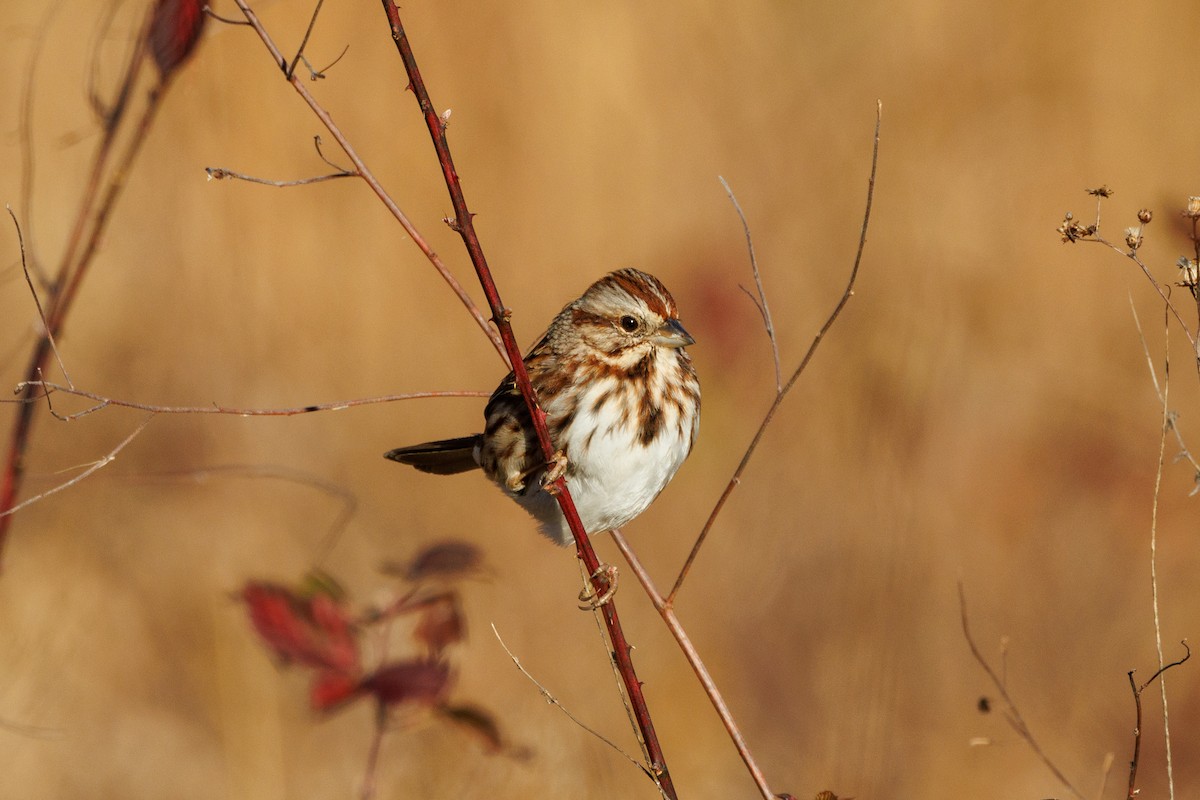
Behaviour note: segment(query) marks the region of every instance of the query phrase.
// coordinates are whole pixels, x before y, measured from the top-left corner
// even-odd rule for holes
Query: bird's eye
[[[628,333],[632,333],[638,329],[639,323],[635,317],[628,315],[620,317],[619,324],[623,330]]]

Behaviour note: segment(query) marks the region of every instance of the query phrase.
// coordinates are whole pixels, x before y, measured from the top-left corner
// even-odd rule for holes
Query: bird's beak
[[[670,319],[659,328],[651,338],[654,343],[658,345],[674,348],[686,347],[695,343],[694,338],[688,333],[677,319]]]

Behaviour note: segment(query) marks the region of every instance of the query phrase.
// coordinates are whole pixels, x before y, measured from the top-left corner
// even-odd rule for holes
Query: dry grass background
[[[1120,795],[1133,724],[1126,670],[1153,668],[1147,544],[1160,414],[1127,305],[1130,291],[1160,350],[1160,309],[1129,263],[1095,248],[1061,246],[1053,230],[1065,210],[1091,213],[1082,188],[1104,182],[1118,189],[1105,217],[1114,236],[1142,205],[1156,209],[1145,254],[1168,280],[1182,248],[1175,212],[1200,186],[1199,111],[1190,75],[1200,16],[1191,2],[1055,4],[705,3],[410,3],[402,10],[436,104],[453,109],[450,137],[487,252],[523,343],[563,304],[606,270],[637,264],[675,289],[705,389],[704,427],[695,454],[654,507],[627,531],[660,581],[668,584],[770,399],[770,355],[754,308],[737,287],[750,279],[739,224],[716,178],[728,178],[750,217],[787,364],[794,364],[841,290],[859,232],[876,98],[885,108],[877,205],[857,295],[792,397],[697,564],[679,608],[775,787],[806,797],[825,787],[860,798],[1039,798],[1066,795],[996,714],[980,715],[975,700],[991,691],[960,635],[955,581],[965,582],[976,636],[991,655],[1007,634],[1009,685],[1049,754],[1091,796],[1106,752],[1118,756],[1107,797]],[[312,565],[337,504],[308,487],[245,476],[163,480],[156,473],[222,464],[285,465],[341,485],[358,497],[358,513],[322,565],[365,600],[387,583],[375,568],[439,537],[464,537],[485,547],[493,575],[466,593],[473,634],[461,657],[459,696],[486,703],[537,759],[525,764],[487,757],[456,731],[424,727],[386,741],[380,797],[651,797],[638,773],[544,703],[489,634],[493,621],[525,664],[575,712],[633,749],[591,619],[574,609],[578,578],[571,556],[540,541],[521,512],[476,476],[434,480],[382,460],[388,447],[475,429],[481,402],[449,399],[281,419],[161,417],[104,473],[19,515],[0,576],[0,719],[54,729],[44,738],[0,729],[0,795],[16,798],[340,798],[354,796],[370,733],[366,707],[319,721],[306,710],[302,677],[275,669],[228,594],[252,576],[291,581]],[[490,389],[503,372],[495,353],[363,185],[352,180],[290,190],[204,181],[205,165],[288,179],[322,172],[310,145],[319,125],[283,82],[251,32],[213,24],[157,123],[61,344],[77,384],[145,402],[281,406],[431,388]],[[313,90],[465,282],[470,269],[455,236],[438,222],[450,207],[377,2],[327,7],[308,52],[318,65],[350,52]],[[58,255],[94,138],[83,103],[88,47],[102,3],[76,0],[52,24],[37,79],[35,200],[30,235],[45,262]],[[677,784],[686,797],[753,797],[753,789],[674,645],[629,578],[620,602]],[[1174,465],[1164,477],[1160,547],[1165,641],[1196,635],[1195,506],[1186,469]],[[0,32],[0,199],[19,204],[18,100],[43,3],[9,0]],[[67,425],[40,420],[32,447],[30,492],[55,484],[58,470],[105,454],[138,420],[113,410]],[[0,375],[15,384],[33,334],[34,313],[18,269],[12,228],[0,225]],[[1198,674],[1191,665],[1171,674],[1177,784],[1186,798],[1200,782]],[[309,4],[266,2],[260,14],[286,51],[300,41]],[[1164,796],[1161,727],[1148,713],[1142,796]],[[1174,398],[1197,437],[1195,378],[1178,352]],[[118,53],[135,15],[127,8],[107,52]]]

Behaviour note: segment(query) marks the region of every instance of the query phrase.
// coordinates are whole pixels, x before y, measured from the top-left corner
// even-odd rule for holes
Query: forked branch
[[[865,208],[857,250],[846,286],[840,299],[814,338],[802,360],[785,384],[777,390],[776,395],[729,482],[717,501],[695,542],[666,600],[668,607],[673,604],[703,544],[730,495],[741,482],[741,477],[756,451],[767,429],[787,396],[811,361],[816,350],[839,316],[853,294],[865,246],[873,198],[878,161],[881,119],[881,103],[877,103],[877,113]],[[769,315],[764,304],[761,308],[767,321],[768,329],[774,343],[773,330],[770,326]]]

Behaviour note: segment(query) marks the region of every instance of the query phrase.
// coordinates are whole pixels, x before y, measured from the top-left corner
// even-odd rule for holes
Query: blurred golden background
[[[705,394],[701,437],[692,457],[654,506],[626,531],[661,585],[669,585],[773,396],[771,354],[755,308],[738,286],[752,284],[741,226],[716,177],[729,180],[748,216],[789,372],[842,292],[860,232],[877,99],[884,110],[876,204],[857,293],[791,396],[702,553],[677,607],[775,790],[872,798],[1037,798],[1070,796],[997,713],[981,714],[978,698],[995,695],[961,634],[956,584],[963,581],[976,640],[997,666],[1005,636],[1007,685],[1046,752],[1089,798],[1099,792],[1105,753],[1117,757],[1105,797],[1123,796],[1135,720],[1126,671],[1148,678],[1156,666],[1150,599],[1149,536],[1161,413],[1129,307],[1133,299],[1157,362],[1163,358],[1162,306],[1130,261],[1094,245],[1063,246],[1053,230],[1067,210],[1091,220],[1090,186],[1113,186],[1101,229],[1118,241],[1140,207],[1155,209],[1142,254],[1165,282],[1188,247],[1177,211],[1200,186],[1200,110],[1189,82],[1200,16],[1192,2],[969,5],[947,3],[407,3],[401,12],[436,105],[453,110],[449,137],[482,240],[522,344],[530,344],[553,314],[606,270],[636,265],[661,277],[678,299]],[[307,709],[305,676],[275,667],[231,595],[251,577],[291,582],[318,564],[366,603],[390,584],[377,568],[439,538],[462,537],[486,549],[490,577],[465,590],[472,636],[459,655],[457,697],[486,704],[533,761],[486,757],[472,739],[442,725],[395,732],[383,744],[378,797],[654,797],[638,771],[544,702],[489,632],[493,622],[522,663],[574,713],[636,753],[592,619],[575,609],[579,577],[571,554],[543,542],[523,513],[477,475],[435,479],[384,461],[387,448],[479,429],[481,399],[388,404],[288,418],[160,416],[108,468],[16,517],[0,577],[0,795],[17,798],[341,798],[355,796],[371,735],[366,703],[322,720]],[[106,395],[163,404],[281,407],[428,389],[491,389],[504,371],[491,346],[361,180],[286,189],[204,179],[209,165],[280,180],[326,173],[311,144],[322,130],[248,29],[212,23],[160,113],[59,345],[75,384]],[[129,3],[101,37],[104,2],[72,1],[49,23],[33,80],[33,203],[23,201],[20,102],[45,14],[43,2],[9,0],[0,30],[0,199],[13,206],[39,259],[53,265],[65,240],[97,136],[85,95],[97,50],[99,86],[111,86],[145,8]],[[378,3],[326,4],[306,53],[318,68],[345,55],[312,89],[399,203],[482,304],[462,245],[440,220],[452,210]],[[755,797],[755,790],[674,643],[628,573],[617,597],[680,796]],[[1192,471],[1172,462],[1163,475],[1157,547],[1166,654],[1198,631]],[[112,448],[141,422],[137,412],[108,410],[65,424],[38,414],[25,495],[46,490]],[[0,377],[18,382],[37,328],[11,224],[0,224]],[[1190,664],[1169,673],[1175,784],[1186,798],[1200,781],[1200,673]],[[354,495],[356,513],[328,553],[323,544],[341,501],[302,482],[197,470],[232,464],[296,470]],[[1167,794],[1157,688],[1147,693],[1140,787],[1147,798]],[[1195,374],[1175,329],[1172,397],[1184,434],[1198,435]],[[300,43],[312,4],[255,4],[285,53]],[[326,134],[324,153],[347,163]],[[620,563],[607,538],[600,556]]]

